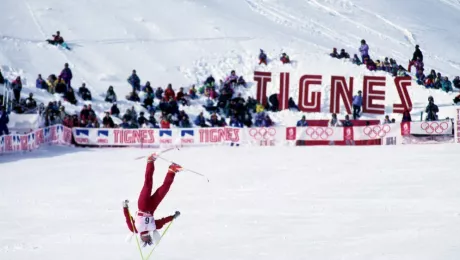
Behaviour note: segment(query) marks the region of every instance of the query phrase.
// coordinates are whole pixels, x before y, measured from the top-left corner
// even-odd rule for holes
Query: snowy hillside
[[[180,210],[182,214],[173,224],[151,259],[198,260],[278,260],[331,259],[358,260],[381,259],[454,260],[459,258],[460,218],[458,185],[460,178],[456,169],[459,145],[439,145],[430,147],[430,154],[418,146],[341,147],[315,147],[315,152],[289,147],[262,147],[246,148],[216,147],[185,149],[169,153],[164,156],[209,176],[210,182],[189,172],[178,173],[169,193],[156,212],[158,218]],[[134,157],[145,155],[147,150],[135,149],[81,149],[53,147],[20,156],[0,156],[0,206],[2,213],[0,220],[0,259],[11,260],[33,259],[40,260],[55,260],[108,259],[117,260],[140,259],[134,239],[129,243],[124,241],[129,232],[123,218],[121,201],[128,198],[134,212],[143,179],[145,160],[135,162]],[[154,186],[158,188],[165,175],[168,166],[162,161],[157,161]],[[221,164],[223,155],[231,159],[234,163]],[[434,162],[443,161],[434,171]],[[207,158],[207,164],[196,158]],[[352,149],[353,157],[348,157]]]
[[[5,14],[0,17],[0,61],[7,76],[22,75],[26,77],[30,89],[24,89],[23,96],[29,91],[34,91],[40,101],[55,99],[48,94],[33,90],[36,77],[40,72],[45,78],[50,74],[59,72],[67,61],[75,75],[73,85],[77,87],[85,81],[94,95],[99,97],[92,105],[99,113],[109,108],[108,104],[103,103],[101,96],[111,84],[119,96],[124,97],[131,88],[126,81],[132,69],[136,69],[143,83],[148,80],[155,87],[172,83],[175,89],[202,81],[211,73],[218,79],[222,78],[233,69],[250,80],[255,69],[275,71],[293,71],[298,75],[305,73],[335,74],[356,77],[359,89],[360,76],[374,74],[364,69],[332,59],[328,55],[333,47],[344,48],[352,54],[357,53],[360,39],[366,39],[370,46],[370,55],[375,58],[392,57],[405,67],[412,54],[415,44],[419,44],[424,53],[426,70],[434,69],[449,76],[451,80],[459,73],[460,57],[457,46],[460,41],[456,28],[460,21],[460,2],[452,0],[365,1],[361,0],[295,0],[287,1],[265,0],[237,0],[233,1],[217,0],[187,1],[183,0],[159,1],[136,0],[130,1],[83,1],[75,2],[51,0],[23,1],[4,0],[0,5]],[[426,105],[427,95],[433,95],[437,104],[441,107],[440,117],[453,116],[453,110],[449,108],[455,95],[425,90],[414,83],[411,92],[414,103],[413,114],[417,115]],[[44,43],[56,30],[60,30],[64,38],[74,50],[69,52],[59,50]],[[257,65],[256,60],[260,48],[264,49],[274,61],[266,68]],[[292,124],[299,118],[298,114],[285,112],[274,116],[278,123]],[[287,52],[296,63],[294,67],[281,66],[277,59],[282,51]],[[275,78],[269,92],[277,92],[279,82]],[[330,118],[326,113],[307,117],[314,118]],[[81,103],[77,108],[67,105],[67,111],[80,111]],[[202,109],[192,108],[188,112],[195,115]],[[133,105],[121,102],[122,111]],[[326,81],[323,88],[328,89]],[[250,94],[256,91],[252,87]],[[295,84],[290,89],[298,88]]]

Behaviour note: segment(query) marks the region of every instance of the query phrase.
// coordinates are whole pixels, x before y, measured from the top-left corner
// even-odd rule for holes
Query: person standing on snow
[[[263,64],[267,65],[267,56],[262,49],[260,49],[259,60],[259,65]]]
[[[368,51],[369,51],[369,47],[364,39],[362,40],[361,41],[361,45],[359,49],[360,55],[361,53],[362,63],[364,63],[365,58],[368,58],[370,61],[370,57]]]
[[[353,119],[356,120],[360,117],[360,114],[363,101],[362,95],[362,91],[360,89],[358,92],[358,95],[355,95],[353,98]]]
[[[157,230],[162,228],[166,224],[179,217],[180,212],[176,211],[174,215],[159,219],[154,219],[154,213],[158,206],[165,197],[169,190],[174,180],[176,173],[182,170],[182,167],[176,164],[171,164],[169,167],[168,172],[162,185],[157,189],[153,195],[151,195],[153,184],[154,162],[156,159],[156,154],[153,154],[147,158],[147,164],[145,172],[145,179],[144,184],[138,199],[138,210],[135,215],[134,218],[130,216],[128,208],[129,201],[125,200],[123,203],[123,211],[129,230],[134,233],[138,233],[141,239],[144,243],[144,247],[147,245],[152,245],[155,241],[158,242],[161,237]],[[150,234],[152,231],[153,239]]]

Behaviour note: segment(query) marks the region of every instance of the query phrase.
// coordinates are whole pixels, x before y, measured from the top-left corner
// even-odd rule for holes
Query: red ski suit
[[[148,162],[146,167],[144,184],[138,199],[138,207],[139,211],[153,215],[158,206],[164,198],[169,190],[173,182],[175,177],[175,173],[173,171],[169,170],[162,185],[157,189],[153,195],[151,195],[152,191],[153,183],[153,175],[155,167],[153,162]],[[124,213],[127,225],[131,232],[138,233],[135,224],[133,227],[134,219],[129,216],[128,208],[123,208]],[[169,216],[154,221],[157,229],[161,229],[165,224],[173,220],[173,216]],[[147,232],[140,232],[143,233],[149,233]]]

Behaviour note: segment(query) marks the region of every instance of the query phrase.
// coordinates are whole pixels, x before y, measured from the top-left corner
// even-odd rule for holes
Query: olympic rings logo
[[[439,122],[433,122],[429,123],[427,122],[423,122],[421,125],[421,129],[425,131],[428,134],[434,134],[432,133],[440,134],[447,130],[449,127],[449,123],[447,122],[437,123]]]
[[[387,136],[385,135],[390,132],[391,128],[387,123],[386,125],[380,126],[379,125],[375,126],[366,126],[363,131],[365,135],[372,139],[379,137],[380,138]]]
[[[276,129],[274,128],[252,128],[249,130],[249,134],[253,139],[258,140],[263,140],[272,139],[275,137],[276,133]]]
[[[331,128],[327,127],[309,127],[306,129],[306,133],[311,139],[316,140],[320,139],[325,140],[327,140],[334,132],[335,131]]]

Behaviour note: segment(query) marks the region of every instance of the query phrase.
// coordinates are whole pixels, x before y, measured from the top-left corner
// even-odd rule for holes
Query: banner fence
[[[27,134],[13,134],[0,137],[0,154],[34,150],[45,144],[52,145],[68,145],[75,144],[81,146],[104,147],[157,147],[180,146],[241,145],[264,146],[332,145],[395,145],[441,143],[460,143],[460,126],[452,120],[431,122],[406,122],[399,124],[391,124],[348,127],[334,127],[322,126],[300,127],[237,128],[233,127],[209,128],[139,129],[68,128],[62,125],[56,125],[35,130]],[[460,119],[460,109],[458,109],[458,119]]]

